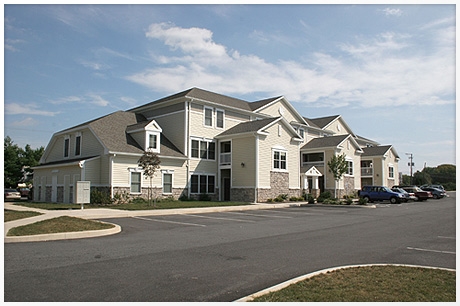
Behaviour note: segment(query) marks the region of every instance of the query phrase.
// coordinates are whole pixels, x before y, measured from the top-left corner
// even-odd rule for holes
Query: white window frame
[[[216,109],[215,112],[216,112],[215,127],[218,129],[225,129],[225,111],[222,109]],[[222,113],[222,126],[218,126],[218,114],[221,113]]]
[[[145,144],[145,151],[149,151],[159,153],[160,151],[160,137],[161,137],[159,132],[148,132],[146,133]],[[156,148],[150,147],[150,138],[151,136],[155,136],[156,138]]]
[[[135,194],[137,195],[142,194],[142,169],[138,168],[130,168],[129,171],[129,178],[130,194]],[[135,191],[133,191],[132,184],[133,184],[132,179],[132,175],[135,173],[140,175],[139,187],[140,191],[139,192]]]
[[[302,139],[306,138],[305,137],[305,129],[303,128],[299,128],[298,132]]]
[[[63,154],[64,158],[69,158],[70,156],[70,135],[66,135],[64,138],[63,149]]]
[[[204,106],[203,111],[203,125],[206,127],[213,127],[214,121],[214,109],[211,107]],[[210,125],[206,124],[206,118],[207,120],[206,111],[209,110],[211,111],[211,118],[210,116],[211,123]]]
[[[392,179],[394,179],[394,165],[390,164],[388,166],[388,177]]]
[[[272,149],[272,155],[271,159],[272,165],[272,171],[283,172],[287,172],[288,170],[288,154],[287,150],[279,149]],[[279,158],[278,163],[279,161],[279,166],[277,169],[275,166],[275,153],[279,153]],[[280,167],[282,166],[283,159],[282,161],[281,157],[283,154],[285,157],[284,162],[285,164],[285,168]]]
[[[353,176],[354,174],[354,161],[352,159],[348,158],[346,159],[347,167],[347,172],[346,170],[345,175],[349,176]]]
[[[172,170],[162,170],[162,190],[163,194],[173,194],[173,189],[174,175],[174,171]],[[171,183],[170,181],[171,186],[171,190],[170,192],[166,192],[165,189],[165,178],[164,180],[165,175],[171,175]]]
[[[76,133],[75,138],[75,156],[81,156],[82,148],[82,134],[83,133],[80,132]],[[79,138],[79,144],[77,147],[77,141]],[[77,149],[78,147],[79,151],[77,153]]]
[[[215,194],[216,192],[217,186],[216,182],[217,182],[216,178],[217,176],[216,174],[200,173],[192,173],[190,177],[190,184],[189,189],[190,187],[190,194]],[[192,178],[193,176],[197,176],[198,178],[198,192],[193,192],[192,189]],[[214,182],[213,187],[214,185],[214,190],[213,192],[209,192],[209,177],[214,177]],[[206,188],[205,192],[202,192],[201,187],[201,177],[206,177]]]
[[[194,159],[199,159],[203,160],[216,161],[217,147],[217,142],[214,141],[210,139],[196,138],[191,138],[190,143],[190,157]],[[193,141],[199,142],[198,143],[198,156],[193,156],[193,146],[192,148]],[[214,143],[214,158],[209,158],[209,149],[210,143]],[[201,151],[202,145],[206,145],[206,157],[202,157],[201,155],[202,149]]]

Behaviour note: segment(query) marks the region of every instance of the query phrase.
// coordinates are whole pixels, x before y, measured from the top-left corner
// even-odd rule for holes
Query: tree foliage
[[[446,190],[456,190],[456,166],[449,164],[443,164],[436,167],[425,167],[422,171],[418,171],[413,174],[413,184],[419,186],[428,184],[439,185],[443,185]],[[410,176],[406,175],[403,175],[403,185],[410,185]]]
[[[30,168],[38,165],[40,159],[44,152],[44,146],[37,149],[33,149],[27,144],[24,149],[15,144],[9,136],[4,137],[4,187],[16,187],[18,183],[28,183],[32,181],[33,170]]]
[[[149,205],[151,201],[152,185],[152,180],[156,172],[160,167],[160,163],[161,163],[159,156],[155,153],[150,151],[145,151],[141,158],[138,160],[138,164],[143,170],[143,174],[145,177],[150,179],[150,184],[148,196],[149,202]]]
[[[348,166],[346,160],[346,156],[344,152],[342,155],[333,155],[331,159],[327,164],[331,173],[333,174],[335,180],[338,181],[342,178],[343,174],[348,170]]]

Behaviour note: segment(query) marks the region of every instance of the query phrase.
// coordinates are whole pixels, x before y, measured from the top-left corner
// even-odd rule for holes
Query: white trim
[[[207,106],[203,106],[203,113],[202,111],[203,119],[203,126],[206,127],[213,128],[214,126],[214,108]],[[206,122],[206,110],[210,110],[211,112],[211,125],[207,125]]]
[[[129,172],[129,182],[130,194],[133,194],[138,195],[142,194],[142,168],[128,168]],[[138,192],[133,192],[132,189],[132,177],[133,173],[137,173],[140,174],[140,185],[139,183],[140,191]]]
[[[161,183],[162,189],[162,194],[172,195],[173,194],[174,178],[174,170],[161,170],[162,176],[161,175],[162,181],[162,185]],[[165,192],[164,187],[165,187],[164,182],[164,177],[165,173],[167,175],[171,175],[171,192]]]
[[[278,147],[274,146],[276,147],[272,147],[271,152],[271,171],[278,172],[288,172],[288,151],[285,149],[280,149],[278,145]],[[274,160],[275,162],[274,156],[275,152],[276,152],[280,153],[280,157],[279,161],[280,165],[280,168],[275,168],[274,165]],[[286,169],[282,168],[281,167],[281,153],[284,153],[285,157],[285,161],[284,159]]]
[[[215,128],[218,129],[225,129],[225,110],[223,109],[216,108],[215,111],[216,114],[215,119]],[[217,125],[218,119],[218,115],[217,115],[220,111],[222,114],[222,125],[223,125],[222,127],[218,127]]]

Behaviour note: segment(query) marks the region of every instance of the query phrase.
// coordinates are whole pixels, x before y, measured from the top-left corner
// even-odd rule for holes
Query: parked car
[[[414,193],[410,193],[401,188],[392,188],[391,190],[395,192],[397,192],[403,194],[405,198],[405,202],[408,202],[410,200],[416,201],[417,199]]]
[[[10,199],[11,200],[17,199],[21,199],[21,195],[20,192],[14,189],[4,189],[4,200]]]
[[[405,200],[405,196],[403,194],[392,191],[388,187],[384,186],[363,186],[359,193],[359,197],[363,198],[369,202],[378,201],[389,201],[393,204],[400,203]]]
[[[431,192],[433,196],[434,199],[440,199],[447,196],[446,192],[443,190],[437,188],[429,187],[421,187],[422,190]]]
[[[445,191],[445,187],[444,189],[443,185],[423,185],[419,187],[422,189],[425,187],[428,187],[440,189],[440,190]]]
[[[424,201],[430,198],[433,198],[433,195],[428,191],[424,191],[417,186],[394,186],[391,188],[401,188],[410,193],[414,193],[417,200],[415,201]]]
[[[18,190],[20,193],[22,198],[23,197],[28,197],[30,190],[29,188],[19,188]]]

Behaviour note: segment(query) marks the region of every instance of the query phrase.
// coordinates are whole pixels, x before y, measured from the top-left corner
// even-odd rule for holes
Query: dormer
[[[149,151],[157,153],[160,153],[160,140],[162,129],[154,119],[150,121],[146,121],[131,125],[126,128],[126,132],[141,146],[144,151]]]

